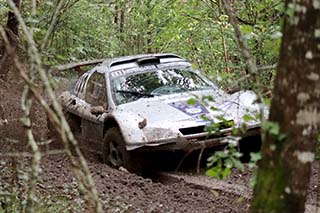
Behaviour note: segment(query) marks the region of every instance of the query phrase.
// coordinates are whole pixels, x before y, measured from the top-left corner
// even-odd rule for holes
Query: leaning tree
[[[308,185],[311,169],[311,162],[314,160],[315,152],[314,148],[319,135],[320,119],[320,0],[287,0],[285,6],[285,16],[282,43],[278,67],[270,112],[269,121],[265,124],[266,139],[263,145],[262,150],[263,159],[260,163],[257,176],[257,182],[254,192],[254,198],[252,203],[251,212],[304,212]]]

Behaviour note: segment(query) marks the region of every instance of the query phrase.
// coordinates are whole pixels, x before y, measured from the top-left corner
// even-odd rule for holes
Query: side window
[[[74,92],[76,95],[79,91],[79,88],[83,78],[83,76],[81,76],[76,83],[75,87],[74,88]]]
[[[74,92],[75,94],[82,93],[83,93],[84,86],[86,81],[88,77],[88,73],[84,73],[79,79],[76,83],[74,88]]]
[[[96,72],[94,72],[89,79],[88,84],[87,82],[85,98],[86,101],[94,106],[103,106],[105,107],[107,103],[105,102],[107,101],[106,97],[106,93],[105,78],[103,74]]]
[[[83,93],[85,82],[87,81],[88,75],[85,75],[80,85],[79,90],[80,93]]]

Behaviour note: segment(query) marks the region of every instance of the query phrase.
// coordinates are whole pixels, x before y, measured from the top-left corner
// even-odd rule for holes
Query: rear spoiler
[[[74,70],[79,73],[77,74],[82,74],[83,72],[89,70],[83,70],[81,69],[82,67],[95,66],[101,63],[107,59],[93,59],[95,60],[90,60],[81,62],[69,63],[70,64],[59,65],[51,67],[51,72],[55,74],[59,74],[57,72],[61,71],[70,70]]]

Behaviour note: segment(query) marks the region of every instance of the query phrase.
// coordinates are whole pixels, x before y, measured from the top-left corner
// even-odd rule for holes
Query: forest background
[[[237,46],[233,29],[220,1],[210,0],[193,0],[189,1],[179,0],[168,0],[160,1],[146,0],[128,1],[124,0],[110,1],[88,1],[84,0],[54,1],[42,1],[38,0],[36,13],[32,15],[32,1],[24,1],[21,5],[21,12],[28,25],[34,27],[34,39],[39,47],[43,41],[41,53],[43,61],[46,65],[54,65],[99,58],[107,58],[125,55],[166,52],[175,53],[190,60],[200,69],[212,77],[214,81],[228,89],[233,90],[235,86],[249,89],[255,86],[250,81],[244,60]],[[261,89],[268,95],[271,89],[270,81],[273,75],[275,66],[268,67],[277,63],[281,38],[281,18],[284,12],[284,2],[279,0],[268,0],[260,1],[249,0],[245,1],[233,1],[233,10],[237,15],[238,24],[255,58],[258,67],[262,67],[261,78],[265,87]],[[0,24],[6,26],[8,9],[6,1],[0,0]],[[48,38],[45,37],[57,9],[57,19]],[[242,77],[240,82],[238,77]]]

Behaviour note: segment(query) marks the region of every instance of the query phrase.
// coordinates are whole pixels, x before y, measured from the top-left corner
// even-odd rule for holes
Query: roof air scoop
[[[137,59],[136,63],[140,66],[144,66],[153,65],[160,64],[160,59],[156,57],[147,57],[143,58]]]

